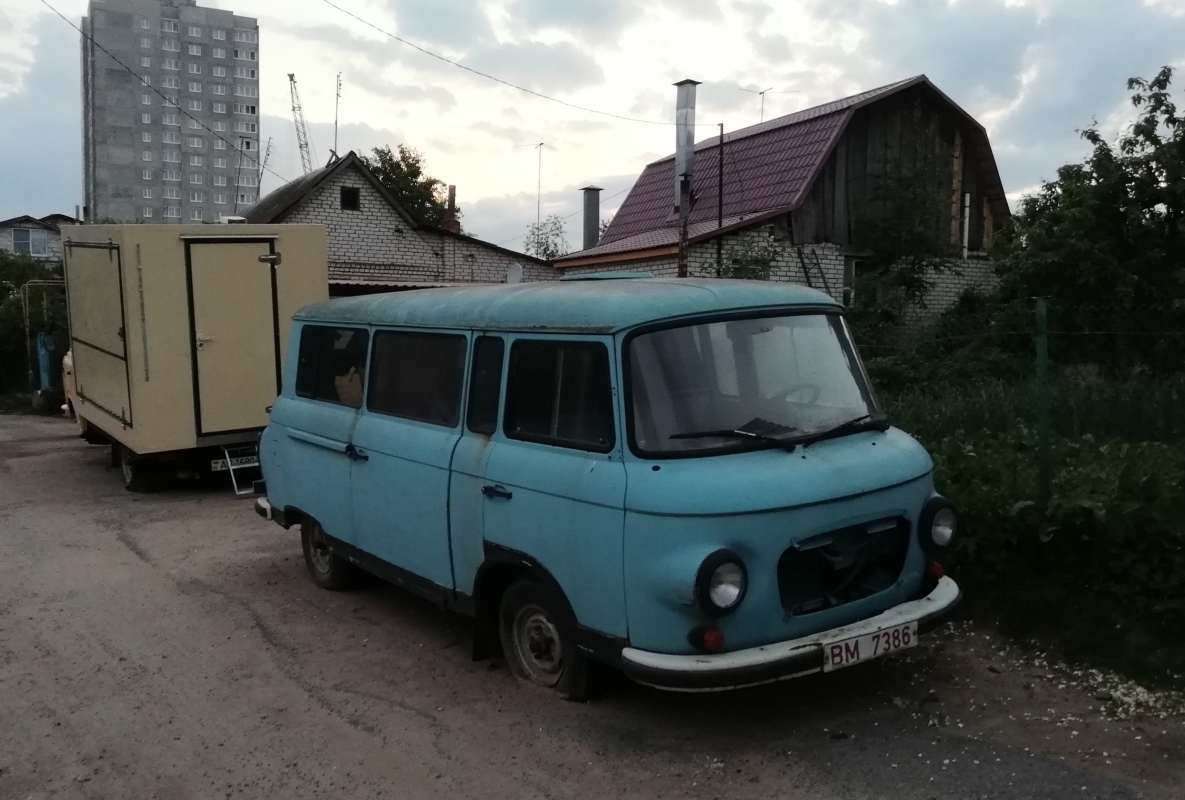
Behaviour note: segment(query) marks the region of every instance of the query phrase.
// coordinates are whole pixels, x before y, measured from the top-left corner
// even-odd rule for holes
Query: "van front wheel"
[[[301,531],[302,547],[307,569],[315,584],[324,589],[337,591],[351,588],[356,579],[356,567],[330,551],[324,530],[318,521],[305,517],[301,523]]]
[[[127,491],[142,493],[151,491],[153,487],[153,475],[150,461],[136,456],[128,447],[118,444],[113,444],[113,461],[118,461],[118,465],[121,471],[121,476],[124,487]]]
[[[566,604],[551,591],[535,581],[520,580],[510,586],[502,596],[499,618],[499,631],[504,656],[511,671],[521,680],[557,691],[566,699],[580,701],[587,699],[589,683],[589,666],[587,658],[577,652],[574,641],[575,625],[567,611]]]

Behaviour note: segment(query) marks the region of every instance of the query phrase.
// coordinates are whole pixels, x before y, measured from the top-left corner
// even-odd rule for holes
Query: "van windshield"
[[[718,321],[665,329],[639,335],[631,340],[628,353],[634,445],[638,451],[651,454],[683,454],[764,447],[812,437],[853,421],[877,421],[882,417],[851,341],[845,321],[839,315],[814,313]],[[852,424],[840,430],[860,430]]]

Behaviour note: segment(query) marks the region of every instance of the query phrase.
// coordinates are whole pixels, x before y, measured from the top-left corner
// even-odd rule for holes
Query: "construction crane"
[[[296,130],[298,146],[299,147],[304,175],[313,171],[313,164],[310,151],[309,137],[299,97],[295,75],[289,72],[292,107]]]
[[[260,175],[259,175],[261,183],[273,150],[273,141],[272,137],[269,137],[266,148],[264,152],[264,156],[260,166]]]

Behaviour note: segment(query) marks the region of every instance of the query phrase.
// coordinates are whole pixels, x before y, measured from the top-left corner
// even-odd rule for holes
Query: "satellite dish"
[[[522,282],[523,272],[522,266],[517,262],[511,264],[507,270],[505,282],[508,284],[517,284]]]

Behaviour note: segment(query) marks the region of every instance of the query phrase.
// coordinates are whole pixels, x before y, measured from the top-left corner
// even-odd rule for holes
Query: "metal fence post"
[[[1051,405],[1051,389],[1049,376],[1048,323],[1047,302],[1046,298],[1035,298],[1035,321],[1036,375],[1038,406],[1038,422],[1037,426],[1038,444],[1038,506],[1042,514],[1046,513],[1051,495],[1050,443]]]

